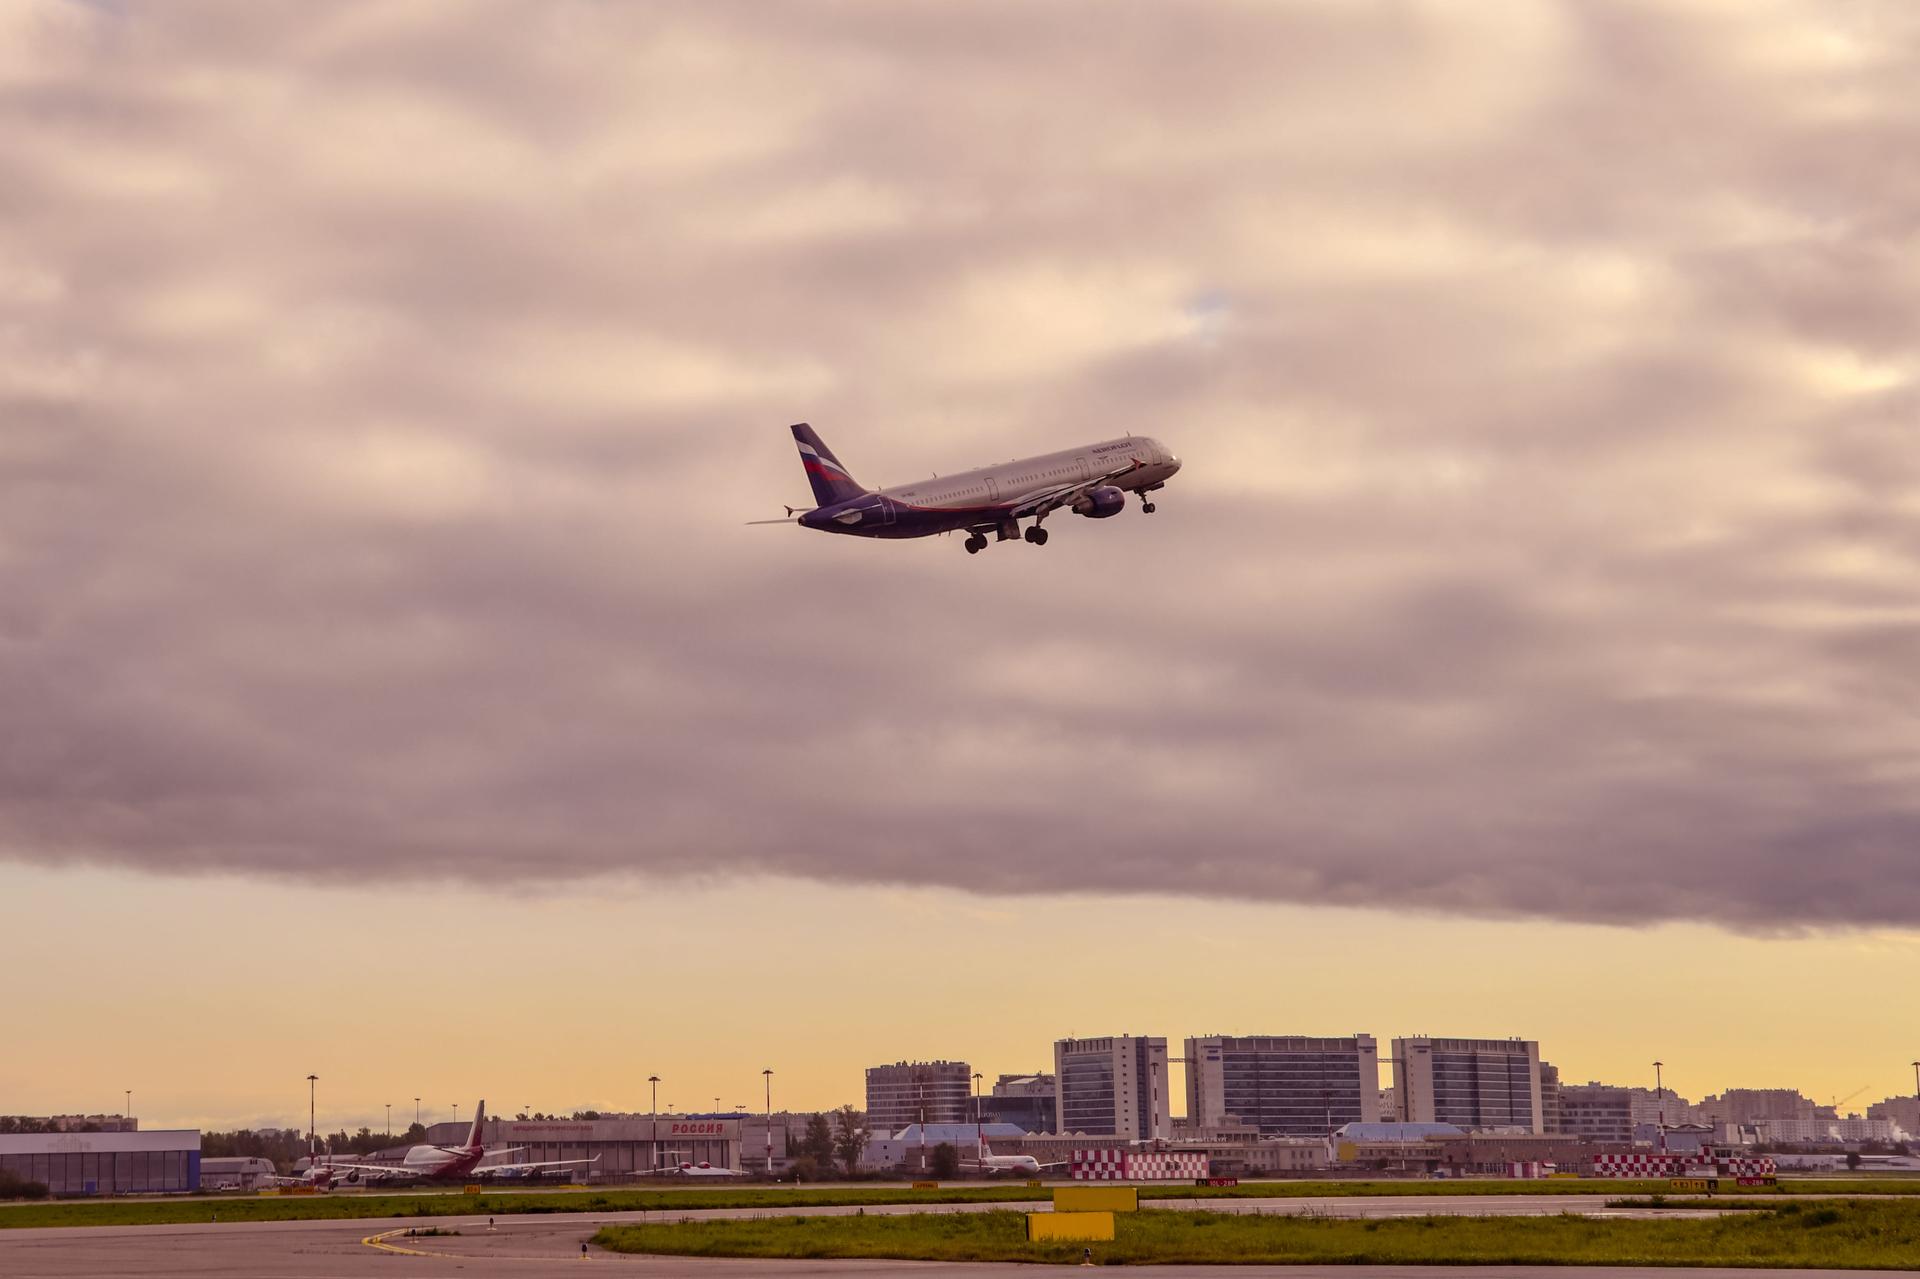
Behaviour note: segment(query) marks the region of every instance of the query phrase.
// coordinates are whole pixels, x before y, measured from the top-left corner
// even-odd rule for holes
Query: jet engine
[[[1108,485],[1095,488],[1073,502],[1071,508],[1076,514],[1095,519],[1106,518],[1119,514],[1125,507],[1125,492],[1117,487]]]

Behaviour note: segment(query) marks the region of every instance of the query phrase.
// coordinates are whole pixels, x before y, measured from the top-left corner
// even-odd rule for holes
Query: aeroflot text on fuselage
[[[1180,470],[1181,462],[1162,442],[1150,437],[1129,436],[887,489],[869,490],[860,485],[807,423],[791,427],[817,506],[797,515],[797,523],[811,529],[860,537],[909,538],[959,531],[968,533],[964,546],[971,555],[987,547],[989,533],[1000,541],[1023,539],[1042,546],[1048,541],[1047,517],[1060,509],[1095,520],[1120,514],[1130,493],[1138,496],[1142,512],[1152,514],[1156,508],[1150,497]]]

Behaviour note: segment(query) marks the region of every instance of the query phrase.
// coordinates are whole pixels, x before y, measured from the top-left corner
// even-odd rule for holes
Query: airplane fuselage
[[[1180,469],[1180,462],[1164,444],[1150,437],[1130,436],[898,486],[860,493],[801,514],[798,522],[808,528],[854,536],[888,538],[912,538],[957,531],[1005,528],[1018,519],[1028,498],[1038,492],[1080,484],[1122,470],[1100,487],[1144,495],[1164,485]],[[1098,517],[1118,513],[1116,505],[1095,500],[1058,508]]]
[[[419,1145],[409,1148],[399,1164],[384,1168],[361,1165],[344,1168],[337,1174],[329,1171],[329,1164],[318,1164],[315,1171],[329,1179],[352,1184],[363,1180],[370,1183],[391,1179],[434,1181],[467,1180],[487,1153],[483,1148],[452,1148]]]

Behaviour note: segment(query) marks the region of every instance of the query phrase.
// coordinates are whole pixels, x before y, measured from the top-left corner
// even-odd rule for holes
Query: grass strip
[[[1051,1199],[1052,1184],[1035,1189],[1020,1185],[960,1184],[922,1192],[897,1184],[800,1188],[771,1186],[616,1189],[573,1191],[383,1195],[355,1192],[308,1196],[239,1196],[48,1201],[0,1207],[0,1228],[111,1226],[208,1222],[216,1212],[222,1222],[434,1217],[589,1212],[848,1206],[918,1203],[1004,1203]],[[1311,1181],[1245,1182],[1233,1188],[1171,1184],[1140,1186],[1142,1199],[1275,1198],[1375,1196],[1534,1195],[1654,1195],[1668,1190],[1665,1181],[1581,1180]],[[1806,1180],[1767,1188],[1728,1190],[1717,1199],[1738,1195],[1787,1196],[1798,1193],[1865,1195],[1920,1195],[1920,1180]]]
[[[1114,1242],[1027,1244],[1022,1214],[1014,1212],[760,1219],[604,1227],[593,1242],[612,1251],[661,1255],[798,1259],[861,1258],[963,1262],[1005,1261],[1068,1264],[1080,1262],[1084,1246],[1100,1264],[1204,1264],[1305,1263],[1791,1267],[1907,1269],[1920,1254],[1920,1204],[1848,1200],[1816,1204],[1787,1203],[1717,1219],[1687,1220],[1596,1219],[1567,1215],[1540,1217],[1430,1217],[1377,1220],[1150,1210],[1119,1216]]]

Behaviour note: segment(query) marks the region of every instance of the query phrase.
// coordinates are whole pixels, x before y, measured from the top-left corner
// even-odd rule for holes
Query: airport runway
[[[499,1216],[490,1231],[485,1217],[418,1218],[0,1230],[0,1274],[12,1279],[118,1279],[327,1279],[465,1270],[489,1279],[580,1273],[582,1244],[604,1223],[853,1214],[855,1206],[778,1210],[764,1208]],[[1363,1217],[1438,1215],[1548,1215],[1569,1211],[1602,1218],[1649,1215],[1567,1196],[1451,1196],[1432,1196],[1182,1200],[1156,1202],[1155,1208]],[[772,1262],[630,1257],[591,1250],[586,1263],[652,1274],[783,1275],[822,1278],[945,1274],[1034,1276],[1031,1266],[885,1262]],[[1231,1275],[1282,1274],[1298,1279],[1364,1279],[1356,1267],[1235,1267]],[[867,1206],[867,1214],[1044,1209],[1039,1203]],[[1448,1279],[1466,1275],[1571,1275],[1565,1267],[1472,1270],[1449,1266]],[[1133,1267],[1130,1272],[1164,1275],[1220,1274],[1210,1267]],[[406,1237],[408,1227],[459,1230],[458,1236]],[[1365,1268],[1378,1279],[1415,1274],[1416,1268]],[[1579,1273],[1599,1277],[1644,1273],[1624,1270],[1588,1270]],[[1743,1270],[1690,1273],[1750,1277],[1770,1273]]]

